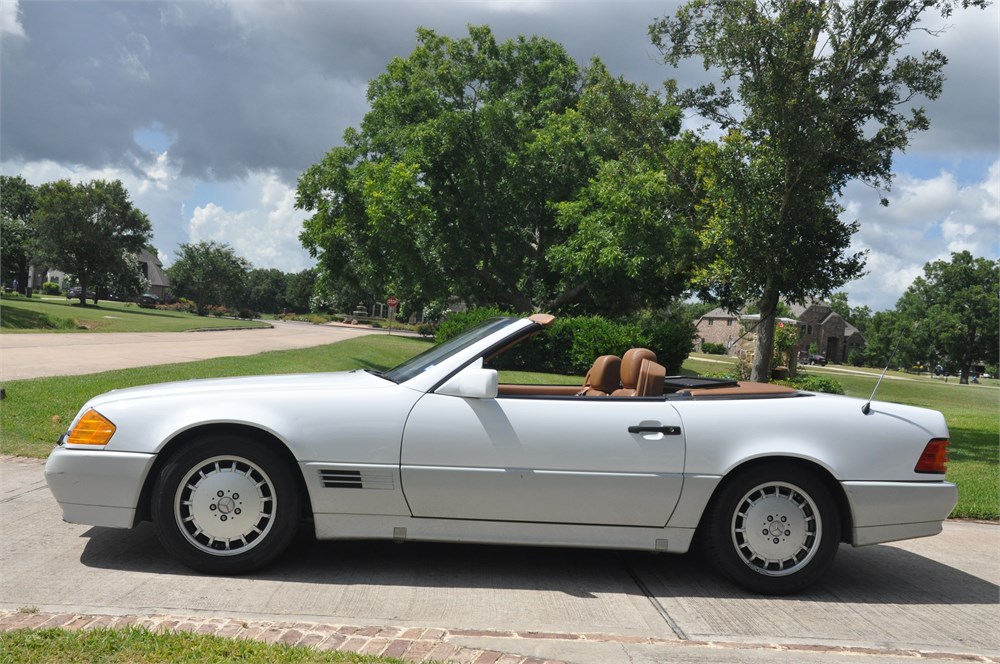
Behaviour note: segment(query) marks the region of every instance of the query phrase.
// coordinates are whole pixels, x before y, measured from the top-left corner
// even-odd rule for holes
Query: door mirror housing
[[[498,391],[498,375],[496,370],[486,369],[479,367],[469,367],[454,376],[438,389],[436,393],[444,395],[478,399],[491,399],[496,398]]]

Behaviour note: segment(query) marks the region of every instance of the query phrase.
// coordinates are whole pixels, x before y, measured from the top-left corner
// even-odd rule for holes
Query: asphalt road
[[[44,482],[41,461],[5,459],[0,464],[0,611],[36,606],[42,612],[120,615],[222,616],[247,620],[275,620],[471,630],[474,634],[460,637],[466,645],[576,662],[736,661],[861,661],[887,656],[913,658],[915,652],[946,659],[973,656],[973,661],[1000,661],[1000,528],[991,524],[948,522],[942,536],[856,549],[843,546],[827,578],[807,593],[785,599],[751,596],[721,580],[696,557],[583,550],[371,542],[318,542],[303,534],[289,554],[267,570],[245,577],[210,577],[181,567],[162,550],[149,523],[129,531],[65,524]],[[552,635],[613,634],[604,644],[553,638]],[[502,639],[504,630],[548,633],[538,638]],[[650,637],[658,638],[658,645],[641,644]]]
[[[274,322],[271,328],[171,333],[0,334],[0,380],[6,381],[60,375],[78,375],[123,368],[194,361],[218,357],[251,355],[267,351],[297,349],[327,344],[371,333],[385,334],[387,330],[288,322]]]

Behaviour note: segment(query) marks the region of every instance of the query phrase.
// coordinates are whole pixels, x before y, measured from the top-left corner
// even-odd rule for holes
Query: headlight
[[[75,445],[95,445],[102,446],[107,444],[112,437],[116,430],[115,425],[95,410],[91,409],[84,414],[70,432],[67,443]]]

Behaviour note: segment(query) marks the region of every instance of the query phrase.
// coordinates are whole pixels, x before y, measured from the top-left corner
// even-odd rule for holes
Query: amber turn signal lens
[[[86,445],[106,445],[116,431],[115,425],[96,411],[91,409],[83,415],[71,432],[67,442],[71,444]]]
[[[932,439],[926,445],[914,469],[918,473],[945,473],[948,459],[948,453],[949,439]]]

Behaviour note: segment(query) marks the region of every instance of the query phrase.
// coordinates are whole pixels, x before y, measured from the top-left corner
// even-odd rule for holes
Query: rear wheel
[[[294,477],[287,464],[267,445],[256,440],[226,435],[198,439],[173,456],[163,468],[155,485],[152,506],[152,517],[157,534],[164,547],[188,566],[199,571],[217,574],[236,574],[248,572],[268,564],[286,549],[296,532],[301,506],[301,499]]]
[[[736,477],[725,485],[711,509],[707,535],[708,553],[715,564],[741,586],[758,593],[777,595],[795,592],[816,581],[832,562],[840,541],[840,519],[834,500],[825,486],[813,473],[789,464],[776,464],[771,466],[754,468]]]

